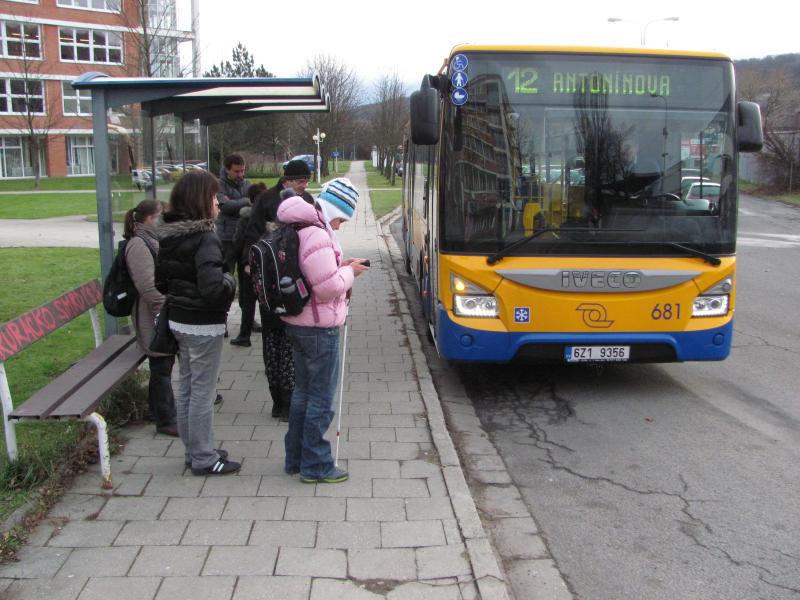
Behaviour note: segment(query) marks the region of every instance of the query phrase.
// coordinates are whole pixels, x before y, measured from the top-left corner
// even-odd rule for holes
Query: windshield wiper
[[[622,242],[626,245],[657,246],[666,246],[680,250],[692,256],[700,258],[715,267],[720,266],[722,260],[705,252],[696,249],[676,242],[662,241],[635,241]]]
[[[546,228],[538,231],[528,237],[524,237],[512,243],[501,250],[487,257],[487,265],[494,265],[513,251],[525,245],[532,240],[546,233],[554,233],[558,239],[558,233],[569,232],[575,232],[594,231],[596,228],[588,227],[582,227],[578,228]]]

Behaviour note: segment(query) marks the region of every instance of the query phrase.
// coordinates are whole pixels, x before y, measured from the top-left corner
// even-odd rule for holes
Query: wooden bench
[[[134,335],[113,335],[103,342],[96,307],[102,300],[102,289],[98,280],[93,280],[0,326],[0,385],[7,449],[10,462],[17,461],[15,423],[25,420],[86,420],[96,426],[102,477],[102,487],[107,490],[112,488],[107,430],[105,420],[96,410],[107,394],[138,367],[146,357],[137,346]],[[90,315],[97,348],[37,392],[17,408],[13,407],[4,364],[7,359],[87,311]]]

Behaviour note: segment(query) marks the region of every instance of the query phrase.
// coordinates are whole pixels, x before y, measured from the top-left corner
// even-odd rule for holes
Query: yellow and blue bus
[[[721,54],[665,50],[461,45],[454,48],[440,73],[426,76],[411,98],[411,117],[404,150],[403,232],[406,267],[417,281],[431,335],[442,358],[455,361],[655,362],[721,360],[730,353],[735,305],[738,153],[759,151],[763,142],[759,106],[735,100],[733,62]]]

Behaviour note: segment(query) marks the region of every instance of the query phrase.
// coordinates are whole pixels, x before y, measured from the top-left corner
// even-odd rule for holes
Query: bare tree
[[[800,169],[800,158],[795,140],[798,124],[798,110],[800,110],[800,91],[797,80],[789,69],[765,69],[754,68],[743,70],[737,73],[737,79],[739,99],[757,102],[761,107],[764,136],[764,147],[758,159],[776,190],[787,189],[791,184],[791,174],[797,174]]]
[[[59,94],[53,93],[53,89],[47,90],[43,61],[38,60],[38,54],[32,55],[23,49],[22,55],[15,63],[17,76],[9,79],[6,100],[10,104],[6,109],[17,116],[10,117],[11,123],[17,122],[18,128],[26,142],[34,178],[34,188],[39,189],[42,172],[41,152],[46,146],[49,131],[58,120],[57,101]]]
[[[395,185],[396,164],[398,148],[402,142],[403,129],[409,117],[409,106],[404,84],[397,74],[383,76],[375,85],[374,94],[376,113],[373,123],[373,134],[379,157],[379,167],[387,179],[391,179],[391,184]]]
[[[320,149],[323,157],[333,149],[343,149],[352,137],[354,114],[359,104],[361,92],[361,85],[353,69],[329,55],[318,55],[308,61],[306,67],[300,76],[310,76],[314,73],[318,74],[330,98],[330,113],[304,113],[297,116],[294,138],[296,146],[309,148],[313,145],[312,137],[318,129],[326,134],[325,143],[327,150]],[[327,162],[323,158],[322,167],[323,174],[327,174]]]

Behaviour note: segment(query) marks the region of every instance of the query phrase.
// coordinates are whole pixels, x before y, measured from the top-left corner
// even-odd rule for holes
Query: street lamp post
[[[320,145],[324,140],[327,135],[323,132],[321,133],[317,127],[317,133],[311,137],[313,137],[314,142],[316,142],[317,150],[316,160],[315,161],[317,165],[317,183],[320,183],[321,179],[321,158]]]
[[[655,19],[647,22],[642,26],[639,22],[621,18],[611,17],[607,19],[609,23],[628,22],[637,24],[640,28],[640,44],[643,48],[646,44],[646,36],[647,28],[653,23],[670,21],[675,23],[681,19],[677,17],[671,17]]]

